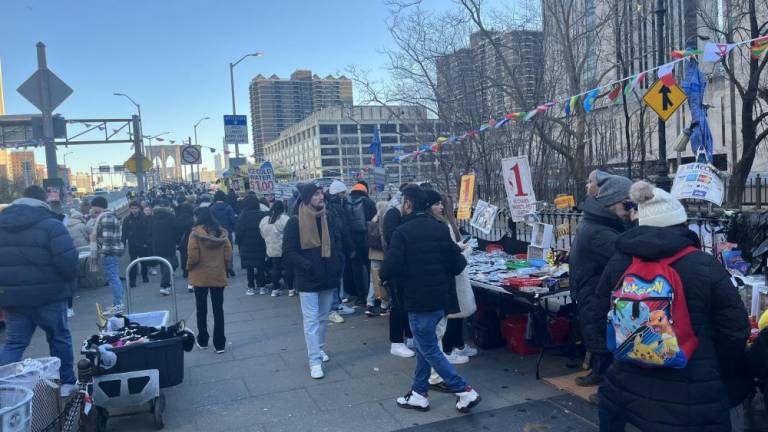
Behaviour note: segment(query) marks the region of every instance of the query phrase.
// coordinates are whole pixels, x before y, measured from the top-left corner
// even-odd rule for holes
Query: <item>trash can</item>
[[[0,367],[0,386],[22,387],[32,392],[33,396],[32,401],[33,408],[31,422],[32,430],[42,430],[57,418],[61,410],[59,385],[54,380],[59,380],[60,359],[53,357],[35,359],[27,359],[21,362],[14,363]],[[3,432],[7,430],[0,428]],[[15,431],[16,429],[8,429]]]
[[[0,431],[7,432],[31,432],[32,422],[32,414],[31,414],[33,395],[32,391],[21,386],[0,385]]]

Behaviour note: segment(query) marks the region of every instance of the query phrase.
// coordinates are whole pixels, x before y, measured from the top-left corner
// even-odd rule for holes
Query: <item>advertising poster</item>
[[[489,234],[495,222],[498,211],[498,207],[490,204],[482,200],[478,200],[473,217],[470,223],[471,226],[477,228],[485,234]]]
[[[251,168],[248,170],[248,174],[250,186],[250,190],[262,194],[270,194],[274,193],[274,171],[271,162],[268,161],[261,164],[260,168]]]
[[[475,179],[475,173],[464,175],[461,178],[461,184],[459,192],[459,198],[457,216],[457,220],[470,220],[473,201],[474,197]]]
[[[681,200],[686,199],[695,199],[704,200],[720,206],[724,198],[724,183],[717,175],[707,164],[699,163],[691,163],[680,166],[675,177],[671,192],[674,197]]]
[[[507,195],[510,214],[514,221],[520,221],[524,219],[524,216],[535,212],[536,204],[535,193],[533,189],[529,164],[527,156],[522,156],[507,158],[502,160],[502,170],[505,190]]]

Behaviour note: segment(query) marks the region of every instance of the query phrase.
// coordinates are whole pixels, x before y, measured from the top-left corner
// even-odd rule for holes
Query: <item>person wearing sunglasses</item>
[[[583,219],[577,231],[571,250],[569,264],[571,294],[577,305],[578,319],[584,343],[591,355],[591,371],[588,375],[576,378],[576,383],[581,386],[593,386],[599,384],[612,359],[611,354],[591,347],[601,347],[601,335],[605,332],[605,328],[594,328],[587,319],[594,304],[594,294],[604,268],[615,252],[615,239],[627,229],[636,205],[629,199],[629,192],[632,182],[627,178],[619,176],[611,176],[603,180],[595,197],[589,197],[582,203]]]

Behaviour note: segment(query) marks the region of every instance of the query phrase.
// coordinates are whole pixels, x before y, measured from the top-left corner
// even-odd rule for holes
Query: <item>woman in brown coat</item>
[[[187,267],[189,273],[188,281],[194,288],[196,301],[198,336],[196,341],[199,348],[208,349],[209,335],[207,329],[207,298],[210,291],[214,321],[213,344],[217,353],[224,353],[226,345],[226,338],[224,332],[223,301],[224,288],[227,284],[227,276],[226,271],[232,260],[232,246],[228,238],[227,231],[223,229],[212,215],[209,208],[201,207],[194,212],[195,224],[189,237]]]

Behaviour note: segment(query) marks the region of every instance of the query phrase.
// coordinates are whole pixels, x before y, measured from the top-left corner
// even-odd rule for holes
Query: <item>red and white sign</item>
[[[502,160],[502,170],[504,181],[504,185],[507,195],[510,213],[513,220],[518,221],[523,220],[524,216],[535,212],[536,199],[532,184],[529,164],[527,156],[519,156],[517,157],[507,158]]]

